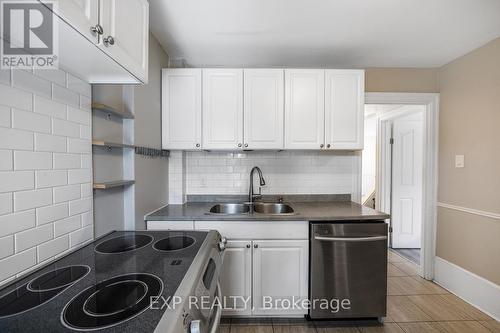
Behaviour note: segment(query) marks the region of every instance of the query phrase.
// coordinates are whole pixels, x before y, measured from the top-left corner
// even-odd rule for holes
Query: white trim
[[[413,105],[425,105],[424,122],[424,161],[423,177],[424,181],[423,190],[423,196],[422,200],[423,204],[422,243],[422,256],[421,274],[424,278],[432,280],[434,273],[434,259],[435,255],[437,208],[438,162],[438,142],[439,108],[439,94],[435,93],[365,93],[365,104],[390,104]]]
[[[459,206],[454,205],[441,202],[438,202],[437,205],[439,207],[450,209],[476,215],[490,218],[500,220],[500,214],[495,213],[481,210],[478,210],[470,208]]]
[[[440,285],[488,315],[499,321],[500,319],[500,286],[494,283],[441,258],[436,256],[435,259],[435,277],[434,282]]]

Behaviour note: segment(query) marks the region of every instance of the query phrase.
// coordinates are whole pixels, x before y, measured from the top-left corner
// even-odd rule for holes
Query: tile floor
[[[322,322],[308,322],[303,319],[224,319],[221,325],[220,333],[406,333],[500,333],[500,322],[495,321],[488,316],[439,286],[418,276],[416,265],[394,252],[390,251],[388,267],[388,315],[383,325],[369,324],[334,325]]]

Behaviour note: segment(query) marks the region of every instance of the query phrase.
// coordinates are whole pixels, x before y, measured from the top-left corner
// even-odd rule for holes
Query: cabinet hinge
[[[390,138],[390,141],[389,142],[391,145],[394,144],[394,138]]]

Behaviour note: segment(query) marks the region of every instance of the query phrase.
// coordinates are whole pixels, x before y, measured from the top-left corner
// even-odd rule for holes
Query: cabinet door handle
[[[106,46],[110,45],[114,45],[115,42],[113,37],[112,36],[108,36],[103,39],[103,41]]]
[[[240,144],[239,142],[237,146],[241,148],[242,146],[241,142]]]
[[[244,146],[247,147],[249,146],[247,142]]]
[[[327,148],[330,148],[331,146],[331,144],[327,144]]]
[[[102,35],[103,33],[103,29],[101,25],[97,24],[94,26],[90,27],[90,31],[94,34]]]
[[[246,248],[251,248],[251,246],[252,245],[248,244],[247,243]]]
[[[200,146],[199,142],[198,144],[197,142],[196,147],[199,148]]]
[[[254,244],[254,248],[258,248],[258,244]]]
[[[324,144],[320,144],[320,148],[323,148],[324,146]]]

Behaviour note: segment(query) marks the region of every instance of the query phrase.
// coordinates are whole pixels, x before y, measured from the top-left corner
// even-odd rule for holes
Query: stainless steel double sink
[[[208,214],[235,215],[257,214],[268,215],[295,215],[294,209],[290,205],[283,203],[259,202],[255,202],[251,204],[249,203],[222,203],[214,205],[210,210]]]

